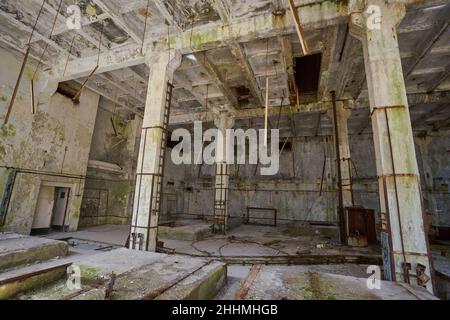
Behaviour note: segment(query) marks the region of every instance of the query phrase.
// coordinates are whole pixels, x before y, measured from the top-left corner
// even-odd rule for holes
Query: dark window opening
[[[309,102],[313,100],[317,100],[317,94],[319,85],[321,64],[321,53],[300,57],[295,59],[295,79],[298,90],[299,91],[300,101],[305,102]]]
[[[74,81],[68,81],[64,82],[59,82],[58,87],[56,92],[64,96],[73,100],[78,92],[80,90],[81,86],[80,84]]]
[[[279,148],[280,152],[282,149],[284,153],[286,151],[291,151],[292,149],[292,145],[291,141],[287,141],[286,144],[284,141],[279,143]],[[284,145],[284,149],[283,147]]]

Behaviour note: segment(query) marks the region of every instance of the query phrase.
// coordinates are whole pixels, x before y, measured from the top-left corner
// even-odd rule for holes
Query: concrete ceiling
[[[195,54],[185,54],[181,67],[175,72],[172,114],[180,119],[185,115],[204,113],[209,108],[226,104],[234,105],[237,110],[248,110],[257,116],[264,102],[265,76],[269,75],[270,83],[271,127],[279,126],[288,135],[318,135],[331,133],[331,123],[324,112],[326,108],[305,108],[299,113],[288,106],[295,104],[295,95],[289,85],[294,60],[303,54],[297,37],[292,26],[287,26],[282,34],[263,37],[248,37],[245,41],[231,40],[224,45],[209,48],[205,51],[193,50]],[[42,62],[48,66],[97,57],[101,37],[100,53],[121,52],[132,46],[141,46],[145,34],[145,42],[183,33],[195,35],[197,30],[213,24],[228,24],[277,11],[288,16],[287,1],[181,0],[158,1],[154,0],[83,0],[75,1],[82,9],[82,29],[70,30],[66,27],[67,8],[74,0],[62,0],[58,16],[59,0],[47,0],[32,39],[31,56],[37,61],[46,47]],[[448,27],[450,4],[444,0],[430,0],[408,5],[406,16],[397,29],[414,130],[435,130],[449,127],[449,93],[450,31]],[[349,121],[351,133],[370,132],[368,104],[361,43],[348,34],[347,17],[335,23],[318,24],[305,30],[306,40],[312,53],[322,53],[317,101],[330,102],[328,91],[335,90],[339,99],[352,99],[358,102]],[[89,87],[114,102],[126,112],[143,113],[146,95],[148,67],[141,62],[129,67],[123,67],[95,74],[88,82]],[[41,0],[16,1],[2,0],[0,4],[0,45],[24,52],[41,5]],[[251,121],[244,117],[237,121],[237,126],[258,126],[258,119]],[[300,11],[317,1],[299,0]],[[50,33],[56,15],[56,25],[51,38]],[[278,117],[281,104],[283,111]]]

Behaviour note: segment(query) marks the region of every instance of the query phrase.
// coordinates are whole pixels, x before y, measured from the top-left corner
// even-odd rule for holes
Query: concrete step
[[[0,272],[3,271],[21,266],[24,266],[52,259],[58,257],[66,256],[68,252],[68,246],[66,242],[59,241],[48,239],[17,234],[15,233],[0,233]]]
[[[73,262],[73,266],[79,267],[81,278],[81,287],[74,289],[68,288],[65,278],[57,282],[37,290],[27,292],[16,297],[17,299],[88,300],[105,300],[105,293],[111,273],[114,272],[117,276],[112,297],[113,300],[160,299],[212,299],[226,282],[227,264],[203,258],[196,258],[174,255],[137,251],[121,248],[107,252],[83,257]]]
[[[0,300],[6,300],[14,297],[19,293],[28,291],[42,287],[42,284],[51,284],[61,279],[65,278],[67,267],[71,265],[71,262],[66,259],[59,260],[36,264],[31,266],[16,269],[6,272],[0,274]]]

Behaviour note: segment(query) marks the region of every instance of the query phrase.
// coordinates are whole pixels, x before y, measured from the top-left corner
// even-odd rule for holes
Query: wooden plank
[[[260,264],[254,264],[251,269],[249,273],[249,274],[240,288],[235,295],[235,299],[237,300],[241,300],[246,299],[246,297],[249,291],[250,287],[251,286],[258,275],[261,269],[262,265]]]

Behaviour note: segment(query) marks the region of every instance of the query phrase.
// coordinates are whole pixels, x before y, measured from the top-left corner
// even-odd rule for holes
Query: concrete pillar
[[[345,207],[349,207],[353,205],[353,198],[351,182],[351,172],[350,151],[347,121],[351,114],[351,109],[348,103],[345,103],[341,101],[336,101],[336,122],[338,134],[338,142],[340,159],[336,159],[341,171],[341,182],[337,181],[337,186],[342,188],[343,209],[345,210]],[[328,113],[329,117],[334,120],[334,114],[333,110],[329,110]],[[343,227],[348,236],[348,224],[346,223]]]
[[[226,111],[220,111],[214,121],[215,125],[218,130],[218,139],[216,157],[216,171],[215,184],[214,207],[215,224],[214,227],[215,231],[226,233],[228,224],[228,207],[229,181],[230,177],[229,172],[229,164],[227,164],[227,148],[229,147],[226,141],[226,130],[232,128],[234,124],[234,119],[233,115]]]
[[[164,148],[167,137],[165,127],[165,118],[168,118],[166,100],[168,89],[168,82],[172,82],[174,72],[181,63],[181,54],[166,50],[159,52],[149,52],[146,61],[150,69],[147,96],[144,115],[136,175],[136,184],[130,236],[130,248],[138,250],[155,251],[157,243],[157,232],[161,195],[163,168]]]
[[[429,280],[432,274],[432,266],[425,229],[419,176],[407,99],[397,38],[396,27],[405,14],[405,5],[397,3],[388,4],[383,0],[365,0],[362,10],[350,16],[350,33],[362,41],[370,105],[378,178],[380,205],[381,210],[383,258],[385,279],[423,285],[433,293],[433,283]]]

